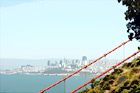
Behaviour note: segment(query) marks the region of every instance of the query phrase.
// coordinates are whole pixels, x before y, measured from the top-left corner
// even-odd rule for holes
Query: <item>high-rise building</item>
[[[60,60],[59,64],[62,66],[62,60]]]
[[[88,57],[84,56],[82,58],[82,63],[83,65],[87,65],[87,58]]]
[[[47,66],[50,66],[50,60],[48,60]]]
[[[82,57],[82,61],[84,61],[88,59],[86,58],[88,57],[84,56]]]

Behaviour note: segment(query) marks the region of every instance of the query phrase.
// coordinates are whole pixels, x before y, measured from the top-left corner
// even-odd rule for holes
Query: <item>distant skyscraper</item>
[[[49,59],[47,65],[50,66],[50,61]]]
[[[86,55],[85,57],[84,55],[82,58],[82,61],[86,61],[87,59]]]
[[[88,57],[84,56],[82,58],[82,63],[83,65],[87,65],[87,58]]]
[[[80,62],[78,61],[80,60],[76,59],[76,63]]]
[[[59,64],[62,66],[62,61],[61,59]]]

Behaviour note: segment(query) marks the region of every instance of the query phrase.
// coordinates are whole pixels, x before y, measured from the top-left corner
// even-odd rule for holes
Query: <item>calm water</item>
[[[44,89],[52,84],[65,77],[66,76],[51,76],[35,75],[0,75],[0,93],[37,93],[41,90]],[[86,81],[85,77],[83,76],[74,76],[66,80],[66,91],[67,93],[72,91],[72,90],[85,83]],[[51,90],[49,90],[44,93],[64,93],[64,82],[59,83],[61,84],[54,86],[56,87],[49,89]],[[91,79],[93,77],[89,77],[88,76],[87,81]],[[82,89],[86,89],[84,88],[86,87],[82,88]]]

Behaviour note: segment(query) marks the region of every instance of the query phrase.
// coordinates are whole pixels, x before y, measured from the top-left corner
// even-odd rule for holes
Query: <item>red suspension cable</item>
[[[127,58],[117,64],[104,72],[93,79],[84,84],[71,92],[72,93],[73,93],[85,86],[90,83],[94,80],[100,77],[108,72],[121,64],[127,60],[134,56],[140,52],[140,50],[136,52]]]

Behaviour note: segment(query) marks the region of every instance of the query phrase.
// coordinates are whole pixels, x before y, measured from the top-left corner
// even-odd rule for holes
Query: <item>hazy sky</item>
[[[30,59],[37,59],[60,58],[76,58],[80,59],[84,55],[91,59],[97,58],[120,44],[125,41],[128,40],[126,30],[126,22],[124,18],[124,13],[126,8],[117,2],[117,0],[0,0],[0,58],[7,58]],[[126,57],[137,51],[137,47],[139,42],[134,41],[126,45],[125,51],[127,51],[125,54]],[[122,49],[111,56],[113,58],[118,58],[122,57]]]

